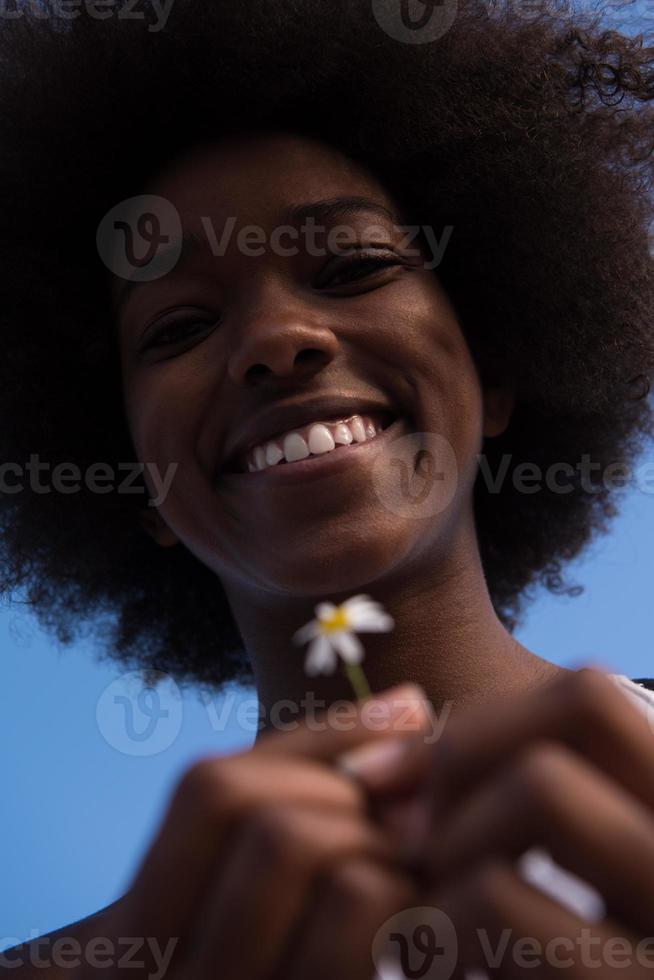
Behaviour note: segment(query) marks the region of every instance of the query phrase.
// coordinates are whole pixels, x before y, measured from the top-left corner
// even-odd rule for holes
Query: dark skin
[[[260,258],[242,253],[234,235],[223,257],[199,250],[180,268],[131,292],[119,314],[125,401],[137,455],[165,467],[175,460],[184,476],[157,510],[143,515],[149,530],[163,546],[183,544],[220,577],[255,668],[258,696],[267,710],[279,698],[299,702],[309,689],[301,658],[288,644],[293,631],[313,617],[314,604],[327,596],[335,602],[369,590],[396,618],[393,634],[368,637],[366,668],[373,691],[410,679],[422,685],[435,706],[447,700],[463,705],[493,694],[514,694],[557,675],[562,670],[512,639],[492,607],[479,558],[471,503],[477,453],[507,426],[514,401],[509,383],[484,390],[456,317],[435,275],[418,260],[370,268],[366,276],[342,259],[300,253],[289,258],[268,247]],[[450,442],[458,464],[457,490],[449,507],[429,520],[391,513],[370,481],[370,457],[312,481],[296,480],[275,491],[257,473],[216,481],[215,471],[236,429],[279,403],[322,395],[351,397],[354,404],[372,399],[409,418],[407,431],[437,432]],[[393,200],[373,178],[328,147],[280,134],[232,142],[196,152],[168,167],[148,189],[174,202],[185,230],[200,230],[200,216],[210,215],[218,234],[234,214],[240,227],[262,227],[268,242],[291,206],[356,196],[393,210]],[[326,226],[349,225],[360,248],[374,244],[373,255],[386,258],[403,240],[391,221],[363,208],[358,213],[334,217]],[[138,354],[138,338],[175,308],[206,322],[195,335],[181,331],[181,341]],[[326,701],[350,696],[349,684],[339,677],[321,679],[320,694]],[[372,243],[363,233],[373,224],[381,230]]]
[[[430,903],[448,912],[462,940],[459,967],[482,966],[474,928],[485,925],[494,935],[506,927],[542,938],[576,935],[580,922],[517,878],[510,861],[534,843],[550,847],[555,857],[603,890],[610,912],[599,932],[644,937],[651,918],[654,853],[651,731],[645,719],[601,672],[563,670],[527,649],[508,634],[492,608],[479,559],[471,502],[477,452],[508,425],[513,405],[510,383],[484,388],[451,307],[433,272],[401,259],[334,284],[325,272],[345,274],[346,260],[306,254],[248,256],[232,246],[220,258],[199,250],[167,276],[133,290],[117,312],[127,413],[138,458],[165,466],[176,460],[181,475],[160,507],[143,511],[143,526],[163,547],[186,547],[216,573],[225,589],[255,668],[258,694],[267,712],[279,698],[298,702],[310,691],[328,703],[353,696],[342,674],[311,679],[303,673],[303,655],[289,643],[293,631],[313,617],[315,603],[367,592],[385,605],[397,623],[392,633],[365,636],[366,673],[375,692],[408,679],[423,686],[386,694],[402,711],[375,728],[359,702],[348,729],[264,731],[249,752],[201,761],[185,774],[129,892],[101,916],[67,931],[66,935],[147,936],[178,940],[166,975],[271,980],[372,980],[371,943],[382,922],[399,910]],[[370,466],[390,448],[383,442],[340,463],[324,462],[279,486],[261,474],[215,475],[238,427],[283,401],[318,393],[378,401],[394,408],[416,432],[442,432],[456,454],[458,474],[450,506],[426,520],[392,512],[370,485]],[[279,133],[197,150],[155,175],[148,190],[174,201],[186,230],[198,230],[199,215],[210,215],[218,232],[229,215],[272,234],[291,205],[355,197],[392,209],[393,201],[372,177],[328,147]],[[144,332],[176,310],[193,323],[175,341],[139,354]],[[354,228],[360,246],[371,222],[385,231],[384,254],[397,247],[390,221],[360,210],[336,221]],[[424,738],[444,701],[454,702],[454,715],[436,745]],[[78,980],[98,973],[87,963],[78,968]],[[511,960],[496,975],[520,976]],[[588,807],[611,818],[588,823]],[[574,977],[599,976],[577,963]],[[549,964],[533,973],[559,976]],[[37,972],[27,965],[14,973],[29,977]],[[114,283],[118,309],[124,284]],[[138,977],[157,969],[151,961]]]

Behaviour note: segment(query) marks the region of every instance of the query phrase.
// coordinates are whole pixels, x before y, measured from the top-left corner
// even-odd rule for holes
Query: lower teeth
[[[343,444],[333,447],[335,448],[323,453],[311,453],[307,456],[299,460],[293,460],[292,462],[304,461],[310,459],[315,458],[319,458],[323,456],[329,455],[341,448],[345,448]],[[288,464],[289,461],[284,458],[280,462],[276,464],[272,467],[269,466],[265,468],[275,468],[282,465]]]

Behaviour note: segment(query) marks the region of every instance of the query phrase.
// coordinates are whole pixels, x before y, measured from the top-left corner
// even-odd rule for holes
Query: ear
[[[180,542],[178,538],[165,522],[156,508],[152,507],[142,508],[139,514],[139,519],[142,527],[154,540],[158,544],[163,547],[171,547]]]
[[[508,385],[499,385],[483,388],[484,415],[483,436],[488,437],[499,436],[505,431],[509,424],[515,404],[515,393],[512,387]]]

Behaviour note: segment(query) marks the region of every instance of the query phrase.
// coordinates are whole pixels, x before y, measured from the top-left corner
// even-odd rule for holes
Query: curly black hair
[[[72,461],[83,471],[96,460],[112,465],[136,459],[125,417],[107,272],[97,255],[96,232],[102,216],[117,203],[141,192],[151,175],[185,148],[246,131],[281,129],[319,138],[370,168],[418,224],[454,228],[438,274],[455,308],[484,382],[506,376],[516,383],[516,409],[507,431],[483,446],[492,473],[508,452],[512,462],[577,464],[584,453],[597,465],[592,494],[576,475],[568,492],[519,493],[510,479],[494,494],[480,475],[475,486],[475,513],[483,568],[498,617],[513,632],[530,589],[540,582],[555,593],[580,591],[562,578],[562,563],[574,558],[617,511],[616,489],[600,478],[609,462],[632,462],[653,430],[649,389],[654,357],[651,323],[654,289],[650,248],[654,74],[647,40],[605,29],[598,14],[524,11],[510,0],[463,0],[450,27],[428,44],[406,44],[384,31],[370,0],[176,0],[165,28],[154,31],[152,19],[120,18],[122,0],[109,18],[98,20],[83,10],[67,22],[25,11],[4,25],[0,38],[0,261],[2,349],[0,460],[24,465],[33,453],[51,466]],[[0,590],[24,596],[43,626],[65,645],[87,628],[104,641],[105,654],[132,668],[165,670],[179,681],[214,687],[253,676],[237,627],[216,577],[182,546],[161,550],[136,520],[148,494],[142,481],[139,494],[78,493],[2,492]]]

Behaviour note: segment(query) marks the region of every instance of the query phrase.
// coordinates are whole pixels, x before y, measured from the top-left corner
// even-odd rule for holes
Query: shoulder
[[[75,959],[80,956],[83,946],[92,938],[97,926],[101,926],[107,919],[108,915],[120,905],[122,898],[89,916],[32,940],[23,943],[0,952],[0,976],[11,976],[17,980],[37,980],[45,975],[48,980],[61,980],[65,977],[69,978],[71,967],[76,965]]]
[[[632,683],[636,684],[649,690],[654,691],[654,678],[639,678],[637,679],[633,679]]]
[[[654,678],[641,678],[631,679],[625,675],[617,674],[612,674],[611,677],[636,702],[640,702],[643,707],[647,710],[650,706],[654,707]]]

